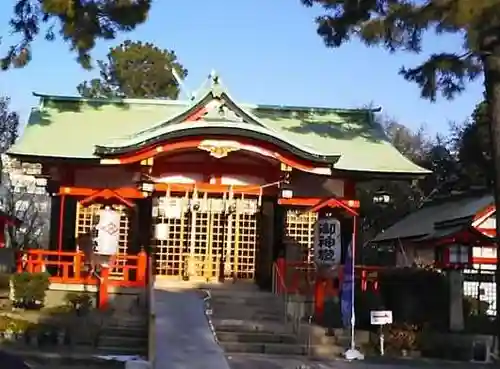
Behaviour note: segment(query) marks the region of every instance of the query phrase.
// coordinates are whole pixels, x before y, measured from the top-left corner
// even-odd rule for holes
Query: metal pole
[[[351,349],[355,351],[355,305],[354,307],[355,302],[355,298],[356,282],[355,276],[356,274],[355,269],[356,261],[355,263],[356,255],[356,243],[357,229],[356,231],[357,225],[357,216],[353,216],[353,226],[351,251],[352,253],[352,279],[353,283],[351,297],[351,309],[352,307],[351,314]]]
[[[381,356],[384,356],[385,351],[384,342],[383,326],[381,324],[380,327],[380,331],[379,335],[380,343],[380,352]]]

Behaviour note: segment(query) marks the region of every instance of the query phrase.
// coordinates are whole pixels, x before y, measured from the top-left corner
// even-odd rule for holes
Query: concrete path
[[[223,351],[215,341],[204,312],[204,303],[198,292],[186,290],[171,291],[154,288],[154,300],[156,316],[155,335],[155,346],[156,356],[154,362],[154,369],[230,369]]]

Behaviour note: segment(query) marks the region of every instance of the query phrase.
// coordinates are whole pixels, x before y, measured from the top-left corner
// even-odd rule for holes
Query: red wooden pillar
[[[74,277],[77,281],[82,282],[81,269],[81,267],[83,263],[84,256],[82,251],[78,250],[77,251],[74,257],[73,268],[74,266]]]
[[[101,310],[106,310],[109,306],[109,276],[110,270],[109,266],[101,266],[101,269],[99,283],[99,292],[98,290],[99,297],[98,302],[99,300],[99,304],[98,308]]]
[[[367,272],[366,270],[362,270],[361,273],[361,290],[363,291],[367,291],[368,281],[368,277]]]
[[[22,273],[24,269],[24,259],[23,261],[24,253],[21,251],[17,251],[16,254],[16,265],[17,273]]]
[[[276,266],[278,271],[279,277],[280,275],[283,280],[284,283],[286,280],[286,271],[287,273],[286,266],[286,261],[284,257],[279,257],[276,261]],[[277,281],[277,287],[276,285],[277,293],[277,294],[281,294],[285,292],[287,292],[283,290],[287,287],[282,285],[281,281]]]
[[[316,322],[320,322],[323,320],[324,312],[324,308],[326,284],[324,279],[320,276],[317,276],[315,281],[314,292],[314,314]]]
[[[147,275],[148,255],[142,248],[138,255],[137,264],[137,282],[142,284],[145,285],[147,284]]]
[[[60,278],[62,270],[61,263],[61,253],[63,249],[64,233],[65,206],[66,195],[61,195],[60,198],[59,216],[58,229],[58,240],[57,242],[58,258],[57,273]]]
[[[6,246],[5,241],[5,228],[7,223],[6,223],[5,219],[0,219],[0,248],[4,248]]]

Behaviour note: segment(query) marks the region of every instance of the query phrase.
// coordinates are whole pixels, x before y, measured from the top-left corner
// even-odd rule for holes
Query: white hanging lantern
[[[98,212],[99,216],[99,221],[96,227],[98,234],[96,239],[97,247],[96,253],[102,255],[113,255],[117,254],[119,245],[120,215],[121,214],[108,206]]]
[[[319,218],[315,225],[314,252],[314,256],[315,262],[319,265],[338,265],[341,261],[341,227],[339,219],[327,217],[327,218]]]

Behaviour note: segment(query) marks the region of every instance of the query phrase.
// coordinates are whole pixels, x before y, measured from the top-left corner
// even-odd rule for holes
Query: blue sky
[[[217,70],[235,100],[244,102],[301,106],[358,107],[371,103],[382,107],[385,113],[396,118],[402,123],[415,129],[424,123],[431,132],[446,132],[450,121],[461,122],[470,114],[475,104],[481,99],[483,89],[480,81],[471,84],[466,92],[452,102],[441,100],[434,104],[420,99],[417,87],[405,81],[397,72],[401,65],[412,66],[424,59],[425,55],[400,54],[390,55],[384,49],[368,48],[354,41],[338,49],[326,49],[315,31],[314,18],[318,10],[302,8],[299,0],[246,0],[178,1],[156,0],[148,21],[134,32],[120,35],[119,39],[109,43],[100,42],[92,54],[96,59],[103,58],[109,47],[126,39],[149,41],[161,47],[175,50],[180,60],[190,70],[186,84],[189,89],[195,90],[213,69]],[[0,78],[0,93],[11,96],[14,108],[26,119],[30,108],[38,102],[31,96],[32,91],[76,96],[76,85],[83,80],[92,78],[97,71],[85,72],[76,62],[67,45],[60,41],[50,42],[39,40],[34,45],[34,59],[26,68],[3,72]],[[451,37],[428,37],[424,45],[426,53],[447,49],[455,50],[461,41]],[[0,2],[0,35],[8,35],[9,29],[7,24],[14,0]]]

